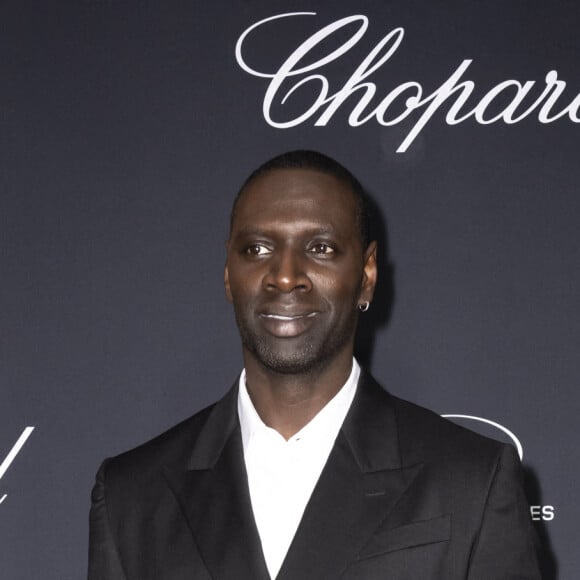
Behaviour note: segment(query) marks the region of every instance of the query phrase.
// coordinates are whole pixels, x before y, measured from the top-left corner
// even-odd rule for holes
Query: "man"
[[[376,243],[368,241],[362,188],[356,179],[335,161],[316,152],[296,151],[274,158],[249,176],[233,206],[225,272],[225,294],[233,306],[243,346],[244,372],[223,399],[145,445],[105,462],[98,473],[91,512],[89,580],[268,580],[378,579],[401,580],[531,580],[539,578],[528,509],[521,489],[519,460],[512,448],[463,429],[422,408],[388,395],[352,358],[358,314],[367,310],[372,300],[377,276]]]

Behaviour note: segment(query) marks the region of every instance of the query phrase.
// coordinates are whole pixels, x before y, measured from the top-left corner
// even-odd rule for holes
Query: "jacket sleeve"
[[[105,476],[107,460],[101,466],[96,477],[96,482],[92,492],[92,503],[90,512],[89,547],[88,580],[128,580],[122,567],[118,551],[110,529],[105,496]]]
[[[523,491],[523,475],[520,462],[515,450],[511,445],[504,445],[489,492],[477,540],[473,548],[470,561],[468,580],[541,580],[536,550],[535,537],[528,504]]]

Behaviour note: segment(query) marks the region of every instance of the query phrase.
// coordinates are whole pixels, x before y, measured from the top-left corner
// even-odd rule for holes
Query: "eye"
[[[255,243],[248,246],[244,249],[244,253],[250,256],[261,256],[266,255],[271,253],[271,251],[268,247],[263,244]]]
[[[323,255],[331,254],[335,252],[335,250],[332,246],[327,243],[323,242],[317,242],[310,247],[309,251],[316,254]]]

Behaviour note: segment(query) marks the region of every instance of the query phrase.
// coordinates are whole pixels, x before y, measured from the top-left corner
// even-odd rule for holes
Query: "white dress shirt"
[[[238,410],[252,508],[269,574],[272,579],[278,574],[312,493],[330,453],[341,426],[354,398],[361,369],[354,358],[352,370],[344,386],[308,424],[287,441],[275,430],[265,425],[256,411],[247,391],[245,369],[241,374],[239,383]]]

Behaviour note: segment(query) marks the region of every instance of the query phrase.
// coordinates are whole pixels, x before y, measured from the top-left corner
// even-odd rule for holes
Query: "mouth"
[[[294,338],[306,332],[311,326],[319,313],[316,311],[307,311],[309,312],[289,313],[279,313],[271,312],[261,313],[259,316],[266,331],[274,337],[283,338]]]

